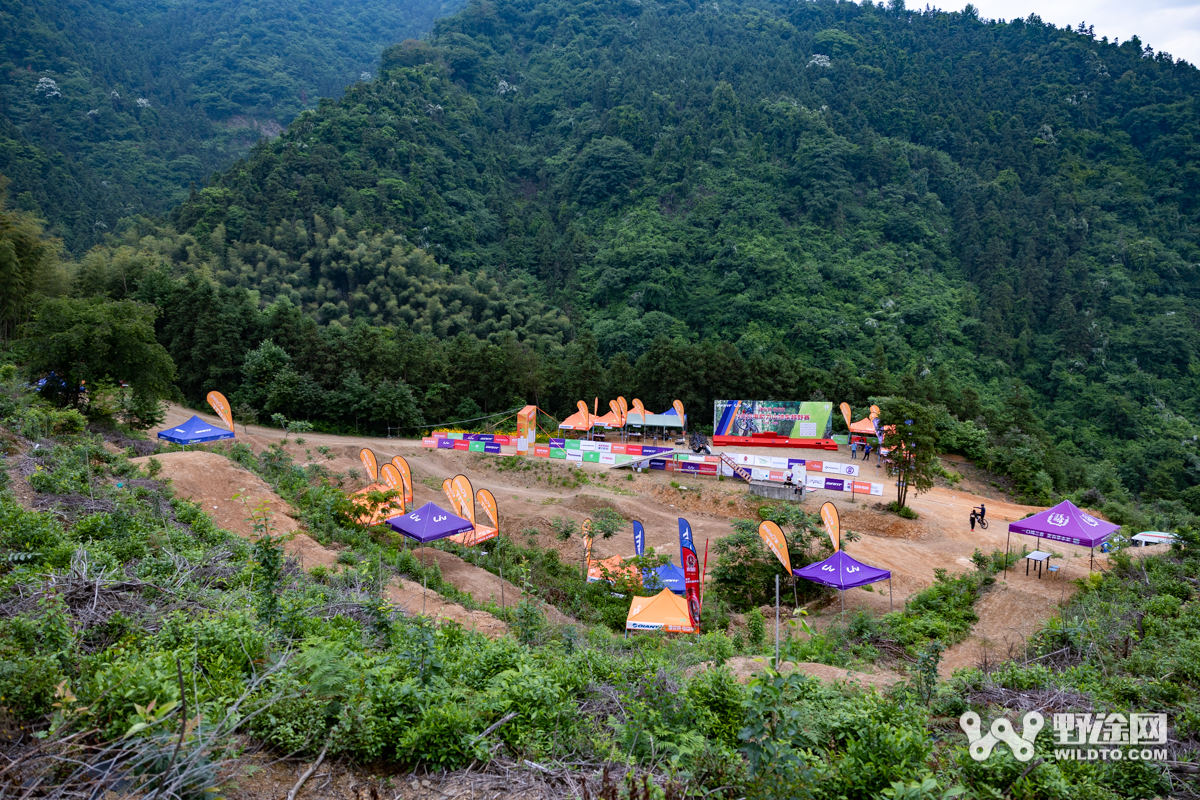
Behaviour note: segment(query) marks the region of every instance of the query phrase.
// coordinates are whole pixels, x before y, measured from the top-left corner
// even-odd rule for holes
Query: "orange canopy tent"
[[[682,598],[675,595],[667,588],[654,597],[634,597],[627,617],[626,630],[664,630],[668,632],[693,633],[699,632],[692,625],[688,610],[687,602]]]
[[[612,429],[624,427],[623,423],[618,415],[611,411],[599,417],[592,417],[594,425]]]
[[[355,492],[350,497],[351,501],[365,509],[365,513],[357,518],[358,523],[368,526],[372,526],[405,512],[402,495],[380,504],[372,503],[368,496],[373,492],[391,492],[395,490],[385,484],[372,484]]]
[[[583,431],[589,430],[596,417],[582,411],[579,411],[569,416],[558,425],[559,429]]]
[[[641,577],[637,569],[633,566],[624,564],[625,559],[620,556],[614,556],[601,560],[589,559],[588,574],[587,582],[594,582],[619,577],[623,575],[629,578],[634,582],[641,584]]]
[[[861,435],[876,436],[876,431],[872,419],[868,417],[852,423],[849,427],[850,434]]]

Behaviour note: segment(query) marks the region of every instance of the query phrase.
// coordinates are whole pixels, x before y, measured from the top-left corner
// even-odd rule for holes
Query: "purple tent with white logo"
[[[1081,546],[1095,547],[1119,529],[1118,525],[1101,520],[1080,509],[1067,499],[1061,503],[1044,511],[1021,520],[1009,523],[1009,540],[1013,532],[1020,534]]]
[[[795,576],[837,589],[840,593],[848,589],[885,580],[889,581],[889,603],[891,603],[891,571],[868,566],[859,562],[840,549],[827,559],[792,571]],[[844,597],[842,603],[844,609]]]
[[[390,518],[386,521],[388,525],[401,534],[423,544],[458,534],[472,531],[474,528],[471,522],[442,509],[431,501],[423,506],[409,513]]]

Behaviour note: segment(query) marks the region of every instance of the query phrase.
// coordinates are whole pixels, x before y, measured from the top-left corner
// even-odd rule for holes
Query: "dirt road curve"
[[[557,516],[581,521],[599,507],[609,507],[645,525],[648,544],[678,560],[678,517],[685,516],[691,521],[699,547],[732,533],[731,518],[752,518],[762,501],[749,496],[741,482],[651,472],[636,475],[589,462],[575,467],[585,469],[589,482],[579,485],[571,478],[575,470],[561,462],[528,458],[521,469],[501,469],[501,459],[480,454],[422,448],[420,441],[307,433],[299,445],[294,436],[285,448],[301,462],[321,462],[334,472],[355,474],[350,487],[366,483],[357,454],[361,447],[371,447],[383,461],[402,454],[413,468],[416,503],[444,502],[440,481],[462,472],[477,488],[490,488],[498,501],[502,529],[511,536],[558,549],[565,559],[581,560],[579,537],[564,543],[551,534],[550,523]],[[909,521],[883,511],[876,498],[847,501],[842,494],[811,492],[804,505],[813,511],[827,499],[837,503],[844,526],[862,536],[846,549],[865,563],[891,570],[895,605],[901,607],[906,596],[932,583],[936,567],[956,572],[973,569],[970,559],[974,550],[1006,549],[1007,523],[1042,509],[1008,502],[991,486],[965,478],[957,487],[941,486],[909,501],[921,518]],[[1025,575],[1024,564],[1011,571],[979,605],[981,620],[968,641],[946,652],[946,669],[976,663],[981,647],[989,647],[999,656],[1019,648],[1072,590],[1071,580],[1088,573],[1088,550],[1056,544],[1051,549],[1062,556],[1058,577]],[[887,583],[846,592],[847,610],[865,607],[884,613],[888,608]],[[239,424],[236,437],[257,451],[283,438],[281,430]],[[628,532],[595,543],[595,554],[601,557],[632,554],[632,535]],[[986,503],[989,530],[970,531],[968,514],[980,502]],[[196,412],[172,405],[164,427],[180,424]],[[882,471],[874,463],[863,468],[864,479],[887,483]],[[731,448],[731,452],[783,455],[777,449]],[[1012,548],[1036,547],[1037,541],[1017,536]],[[844,447],[837,459],[850,462],[850,454]],[[199,414],[202,418],[219,425],[215,415]]]

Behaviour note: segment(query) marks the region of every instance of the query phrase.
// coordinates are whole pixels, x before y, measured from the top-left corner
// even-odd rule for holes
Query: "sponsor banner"
[[[884,485],[882,484],[872,483],[871,485],[870,494],[874,496],[882,496],[883,494]]]
[[[486,443],[482,441],[467,441],[467,449],[472,452],[485,452]]]
[[[839,478],[826,478],[824,488],[830,491],[844,491],[846,488],[844,480]]]
[[[754,462],[754,456],[747,454],[735,453],[737,454],[727,454],[733,461],[739,465],[748,466],[752,466]]]
[[[208,393],[207,397],[207,401],[217,414],[225,423],[228,429],[234,433],[234,422],[229,403],[223,394],[219,392],[213,391]]]
[[[448,438],[456,440],[460,440],[464,438],[464,434],[460,432],[452,432],[447,434]]]
[[[581,450],[581,445],[580,440],[572,439],[567,439],[564,443],[564,448],[568,450],[577,451]]]
[[[455,439],[453,445],[453,449],[458,450],[462,450],[466,451],[470,449],[470,442],[460,439]]]
[[[454,440],[447,438],[442,438],[437,440],[437,447],[440,449],[454,449]]]
[[[829,474],[833,474],[845,476],[858,476],[859,472],[859,466],[827,461],[823,463],[823,472]]]
[[[597,442],[597,451],[601,453],[608,453],[612,452],[612,444],[605,442]]]
[[[699,474],[699,464],[688,462],[678,462],[675,471],[684,473],[685,474]]]
[[[567,451],[564,449],[553,447],[549,449],[549,457],[553,459],[567,459]]]
[[[611,453],[599,453],[599,463],[611,465],[616,463],[616,455]]]
[[[424,447],[435,448],[438,446],[438,439],[429,437],[425,437],[421,440]]]
[[[753,466],[770,468],[772,465],[772,459],[767,456],[755,456]]]
[[[580,451],[576,450],[566,450],[566,457],[569,461],[582,462],[584,454]]]
[[[699,465],[699,474],[707,476],[716,476],[718,473],[718,465],[706,463]]]
[[[764,481],[769,480],[770,471],[768,470],[756,467],[751,467],[751,475],[753,480]]]
[[[434,430],[431,435],[437,438],[449,438],[449,432],[446,430]]]
[[[516,451],[519,453],[527,453],[529,450],[529,443],[526,438],[520,437],[515,437],[516,441]]]
[[[512,444],[512,439],[516,437],[514,437],[507,435],[495,435],[492,440],[496,443],[503,445],[508,445]]]
[[[783,482],[785,478],[783,471],[777,470],[771,470],[769,473],[769,480],[775,482]]]
[[[773,433],[790,438],[821,438],[831,434],[832,403],[764,400],[714,400],[714,435],[725,436],[750,436],[756,433]]]
[[[628,455],[622,454],[614,454],[616,464],[623,464],[630,463],[633,459],[633,457]]]
[[[783,470],[787,470],[789,466],[788,459],[780,457],[771,457],[771,465],[772,469]]]
[[[627,454],[627,445],[622,443],[612,443],[610,451],[615,454]]]
[[[534,457],[550,457],[551,453],[550,454],[551,449],[549,445],[538,445],[534,444]]]
[[[548,444],[552,447],[556,447],[563,448],[565,445],[565,439],[561,438],[550,438]]]
[[[579,441],[578,446],[581,451],[588,452],[593,452],[598,451],[598,442],[585,440]]]
[[[807,489],[825,489],[826,478],[819,475],[806,475],[805,480],[805,485]]]
[[[649,462],[649,468],[656,470],[665,470],[667,466],[667,461],[663,459],[651,459]]]
[[[689,522],[680,517],[679,522],[680,554],[681,566],[685,574],[685,592],[691,626],[698,629],[701,614],[700,593],[700,564],[695,547],[693,534]],[[682,406],[678,410],[682,419]]]
[[[635,456],[643,455],[643,446],[641,445],[625,444],[625,451],[628,455]]]
[[[871,482],[853,481],[851,485],[851,490],[855,493],[859,493],[870,494],[872,486]]]
[[[807,472],[823,472],[823,462],[819,461],[807,460],[805,466]]]
[[[585,462],[599,462],[601,454],[598,452],[582,452],[582,460]]]
[[[806,464],[806,459],[787,458],[788,465],[788,469],[794,469],[798,467],[804,468]]]
[[[491,442],[484,442],[484,452],[492,454],[501,454],[501,446],[499,443]]]
[[[765,521],[760,524],[758,531],[761,537],[768,547],[776,556],[789,574],[791,574],[790,556],[786,539],[778,524],[770,521]]]

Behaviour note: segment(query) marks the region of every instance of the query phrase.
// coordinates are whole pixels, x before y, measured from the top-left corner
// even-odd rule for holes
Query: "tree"
[[[46,379],[41,393],[63,406],[86,406],[86,385],[127,384],[132,396],[131,403],[138,404],[140,418],[145,418],[145,403],[171,396],[175,367],[166,350],[155,340],[154,321],[157,311],[154,307],[133,301],[106,302],[98,299],[83,300],[65,298],[41,301],[26,329],[27,338],[23,343],[27,371],[33,381]]]
[[[897,510],[905,507],[909,489],[914,489],[918,495],[932,489],[938,435],[935,423],[937,414],[935,409],[904,398],[888,397],[880,401],[880,419],[885,431],[884,446],[888,449],[889,473],[897,479]]]

